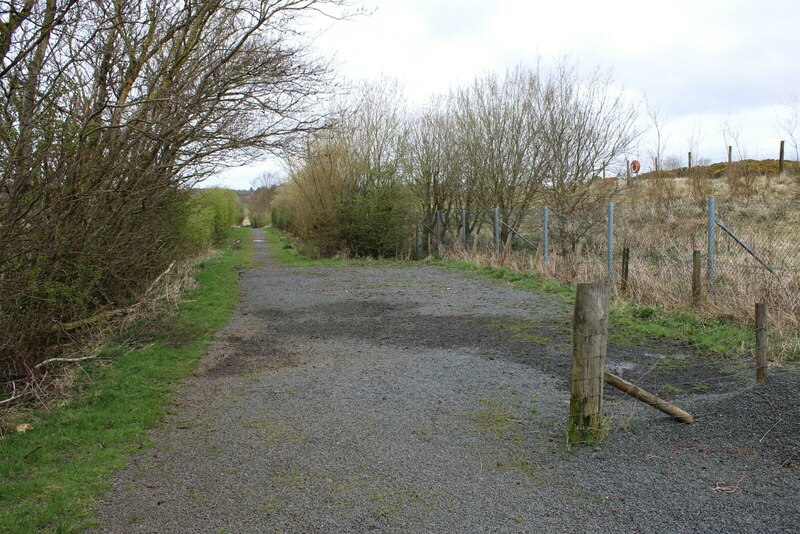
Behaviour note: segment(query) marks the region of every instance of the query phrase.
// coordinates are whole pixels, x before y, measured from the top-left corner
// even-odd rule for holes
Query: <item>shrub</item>
[[[235,191],[219,188],[210,188],[196,192],[194,201],[193,212],[189,217],[195,217],[198,225],[206,225],[208,221],[203,220],[203,214],[211,214],[211,235],[213,243],[220,243],[228,236],[231,227],[241,221],[241,212],[238,206],[238,198]]]

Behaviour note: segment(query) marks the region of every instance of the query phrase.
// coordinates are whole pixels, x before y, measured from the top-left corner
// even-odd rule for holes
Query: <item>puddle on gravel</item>
[[[633,371],[638,367],[635,363],[622,361],[616,362],[606,361],[606,369],[611,373],[624,378],[626,372]]]

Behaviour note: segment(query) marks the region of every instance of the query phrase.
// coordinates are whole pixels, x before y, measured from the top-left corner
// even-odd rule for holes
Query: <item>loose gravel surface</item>
[[[681,425],[615,391],[606,391],[610,436],[601,446],[569,448],[565,441],[571,349],[571,308],[552,295],[522,291],[454,270],[425,266],[272,266],[259,231],[254,231],[261,267],[242,272],[243,302],[231,322],[218,336],[193,378],[183,387],[166,422],[151,434],[155,445],[134,456],[98,504],[102,532],[446,532],[800,532],[800,379],[796,372],[773,373],[767,385],[753,388],[751,375],[734,362],[719,363],[700,359],[681,347],[655,343],[645,347],[609,345],[610,365],[625,377],[671,398],[697,417],[694,425]]]

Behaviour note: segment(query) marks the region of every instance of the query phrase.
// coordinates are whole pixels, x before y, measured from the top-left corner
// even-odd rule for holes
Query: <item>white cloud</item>
[[[488,71],[501,72],[519,63],[534,63],[539,56],[546,62],[568,55],[587,70],[597,67],[612,69],[616,80],[632,92],[659,104],[670,120],[670,152],[682,154],[693,125],[702,123],[706,135],[702,151],[714,160],[725,157],[718,125],[728,114],[742,126],[741,142],[751,157],[772,157],[778,142],[775,125],[775,108],[800,86],[800,61],[795,60],[800,46],[800,3],[796,0],[675,0],[671,2],[628,0],[539,2],[520,0],[365,0],[362,5],[373,14],[331,24],[329,19],[316,18],[308,23],[309,28],[325,29],[315,42],[320,54],[336,56],[343,79],[377,79],[383,76],[400,79],[411,102],[417,104]]]

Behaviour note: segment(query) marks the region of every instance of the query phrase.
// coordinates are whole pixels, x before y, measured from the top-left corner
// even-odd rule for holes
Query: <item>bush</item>
[[[242,218],[238,203],[238,197],[235,191],[219,188],[211,188],[195,192],[194,204],[189,217],[194,219],[194,222],[202,228],[201,232],[206,232],[206,227],[210,222],[211,228],[211,243],[220,244],[229,234],[232,226],[241,222]],[[206,218],[210,217],[210,221]]]
[[[392,257],[396,255],[398,245],[404,242],[410,232],[410,215],[409,211],[410,199],[408,192],[398,187],[379,189],[365,193],[355,192],[343,200],[340,222],[341,226],[341,248],[357,256]]]
[[[411,197],[406,187],[401,184],[394,167],[390,166],[380,169],[362,164],[342,145],[321,144],[310,154],[304,167],[293,175],[291,180],[278,189],[272,208],[272,223],[276,227],[294,234],[317,255],[325,257],[343,253],[348,255],[382,257],[392,256],[411,234]]]

